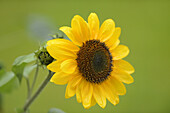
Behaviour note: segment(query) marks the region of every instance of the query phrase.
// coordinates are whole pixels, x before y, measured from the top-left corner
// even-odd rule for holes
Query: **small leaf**
[[[24,69],[26,65],[26,63],[22,63],[21,65],[14,65],[12,68],[12,70],[18,78],[20,82],[21,82],[23,74]]]
[[[36,54],[32,53],[31,54],[23,56],[20,56],[16,58],[13,64],[14,65],[19,65],[23,63],[29,63],[36,60],[35,55]]]
[[[19,84],[18,81],[17,77],[15,76],[13,72],[3,72],[5,73],[1,73],[0,76],[0,92],[3,93],[8,93],[12,91],[13,89],[17,88]]]
[[[29,78],[28,77],[33,70],[38,66],[36,65],[27,65],[29,66],[25,66],[23,73],[23,75],[25,78]]]
[[[24,71],[24,69],[27,64],[36,60],[35,55],[36,54],[32,53],[31,54],[23,56],[21,56],[15,59],[14,63],[13,64],[12,70],[18,78],[19,80],[19,82],[21,82]]]
[[[51,108],[48,112],[49,113],[65,113],[65,112],[59,109],[55,108]]]

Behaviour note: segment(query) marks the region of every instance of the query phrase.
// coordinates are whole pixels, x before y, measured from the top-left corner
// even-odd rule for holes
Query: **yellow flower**
[[[106,104],[106,98],[114,105],[119,104],[119,95],[125,95],[126,89],[123,83],[129,84],[133,82],[134,80],[130,74],[134,73],[134,68],[127,62],[121,59],[128,55],[129,51],[128,47],[124,45],[119,45],[119,38],[121,31],[121,27],[115,27],[115,23],[112,19],[108,19],[104,21],[100,28],[98,16],[94,13],[91,13],[88,18],[88,23],[79,15],[74,16],[71,22],[71,27],[64,26],[59,29],[64,32],[68,37],[71,41],[64,39],[54,39],[47,42],[47,50],[51,56],[57,60],[48,65],[47,68],[55,73],[51,79],[51,82],[62,85],[67,84],[65,95],[66,98],[70,98],[76,94],[77,101],[83,104],[84,108],[88,109],[89,108],[97,103],[100,107],[105,108]]]

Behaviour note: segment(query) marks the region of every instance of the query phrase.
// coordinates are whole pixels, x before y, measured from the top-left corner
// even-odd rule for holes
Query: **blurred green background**
[[[136,71],[132,76],[134,77],[135,81],[133,84],[127,85],[127,94],[124,96],[120,96],[120,102],[116,107],[107,102],[106,108],[102,109],[97,105],[87,110],[83,108],[83,106],[77,102],[75,97],[69,99],[65,99],[65,86],[61,86],[49,83],[30,108],[30,113],[47,113],[50,108],[58,108],[68,113],[142,113],[170,113],[170,72],[167,70],[170,70],[170,40],[169,36],[170,24],[170,0],[146,0],[142,1],[128,0],[116,0],[118,1],[110,0],[98,0],[74,1],[70,0],[66,1],[48,0],[31,0],[27,1],[25,0],[21,1],[17,0],[0,0],[0,62],[10,71],[13,62],[16,57],[34,52],[45,39],[48,39],[48,35],[56,31],[58,27],[65,25],[69,26],[73,15],[80,14],[86,21],[88,16],[91,12],[95,12],[98,14],[101,23],[108,18],[112,18],[116,22],[116,26],[120,26],[122,29],[122,33],[120,38],[122,44],[128,45],[131,51],[128,57],[124,58],[131,63],[135,67]],[[14,113],[14,109],[17,107],[22,107],[25,102],[27,89],[25,80],[22,80],[21,87],[8,94],[3,94],[3,113]],[[36,87],[45,77],[44,70],[41,70]]]

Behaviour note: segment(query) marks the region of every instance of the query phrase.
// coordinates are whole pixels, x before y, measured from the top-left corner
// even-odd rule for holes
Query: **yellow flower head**
[[[79,15],[74,16],[71,22],[71,27],[64,26],[59,29],[64,32],[68,37],[71,41],[64,39],[54,39],[47,42],[47,50],[51,56],[57,60],[48,65],[47,68],[55,73],[51,79],[51,82],[62,85],[67,84],[65,95],[66,98],[70,98],[76,94],[77,101],[83,104],[84,108],[88,109],[89,108],[97,103],[100,107],[105,108],[106,104],[106,98],[114,105],[119,104],[119,95],[125,95],[126,89],[123,83],[129,84],[134,81],[130,74],[134,73],[134,68],[127,62],[121,59],[128,55],[129,51],[128,47],[124,45],[119,45],[119,38],[121,31],[120,27],[115,27],[115,23],[112,19],[108,19],[103,22],[100,28],[98,16],[94,13],[91,13],[88,18],[88,23]]]

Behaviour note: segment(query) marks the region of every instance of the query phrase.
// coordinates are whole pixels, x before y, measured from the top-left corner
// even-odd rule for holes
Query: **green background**
[[[170,1],[163,0],[153,1],[149,0],[139,1],[135,0],[111,1],[90,0],[82,1],[61,1],[53,0],[43,1],[39,0],[33,1],[16,1],[0,0],[0,60],[6,67],[9,71],[11,69],[13,61],[17,56],[28,54],[38,49],[40,41],[42,43],[41,36],[35,36],[36,33],[32,33],[32,35],[28,32],[35,32],[41,27],[31,30],[30,31],[30,26],[38,25],[36,19],[38,20],[42,18],[42,22],[46,23],[51,31],[55,30],[59,27],[65,25],[70,26],[70,22],[74,15],[79,14],[86,20],[88,16],[92,11],[98,14],[101,24],[106,18],[111,18],[115,21],[116,25],[122,27],[122,33],[120,39],[122,44],[126,45],[130,48],[130,52],[129,56],[125,58],[128,61],[134,66],[136,71],[132,76],[133,76],[135,80],[134,84],[126,85],[128,93],[124,96],[120,96],[120,102],[118,105],[114,106],[108,102],[106,108],[103,109],[96,105],[88,110],[84,109],[82,105],[77,102],[75,96],[70,99],[65,99],[65,86],[56,85],[52,83],[49,83],[30,108],[30,113],[47,113],[49,109],[53,107],[61,109],[68,113],[135,113],[169,113],[170,111],[170,71],[170,39],[169,35],[170,25]],[[27,89],[25,80],[22,80],[21,87],[8,94],[3,94],[3,109],[4,113],[13,113],[16,107],[22,107],[25,102]],[[37,82],[36,87],[45,77],[44,70],[42,69]],[[44,34],[41,30],[40,33]]]

